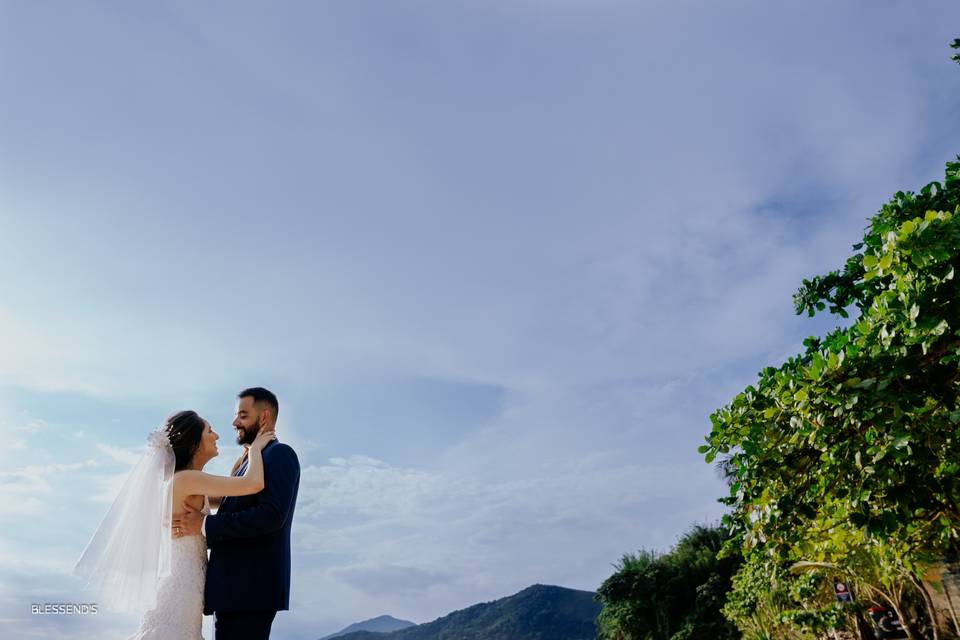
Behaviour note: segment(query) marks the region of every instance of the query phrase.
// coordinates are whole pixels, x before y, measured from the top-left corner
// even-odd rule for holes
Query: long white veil
[[[147,450],[131,471],[118,495],[74,568],[74,573],[87,579],[87,587],[99,592],[98,603],[106,609],[138,613],[154,608],[160,579],[170,574],[172,539],[170,533],[172,506],[172,481],[176,461],[164,427],[160,427],[149,435]]]

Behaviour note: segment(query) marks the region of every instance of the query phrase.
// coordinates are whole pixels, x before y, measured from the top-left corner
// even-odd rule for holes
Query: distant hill
[[[360,631],[338,636],[338,640],[446,640],[594,640],[596,636],[595,620],[602,606],[593,600],[594,592],[538,584],[527,588],[511,596],[459,610],[430,622],[387,633]]]
[[[346,634],[357,631],[385,632],[389,632],[410,627],[416,625],[412,622],[395,618],[388,615],[383,615],[360,622],[354,623],[335,633],[320,638],[320,640],[328,640],[334,638],[339,638]]]

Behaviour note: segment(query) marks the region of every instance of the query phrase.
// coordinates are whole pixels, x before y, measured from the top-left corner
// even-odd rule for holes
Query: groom
[[[204,534],[210,549],[204,597],[204,615],[215,614],[215,640],[267,640],[277,611],[289,609],[290,570],[291,566],[290,535],[300,476],[298,457],[290,446],[272,440],[262,451],[265,482],[265,489],[256,495],[223,498],[216,514],[206,516],[192,508],[173,524],[182,528],[182,535]],[[236,417],[234,421],[238,444],[249,446],[262,428],[275,429],[279,406],[276,396],[264,388],[248,388],[238,394]],[[246,450],[234,466],[233,475],[242,475],[247,467]]]

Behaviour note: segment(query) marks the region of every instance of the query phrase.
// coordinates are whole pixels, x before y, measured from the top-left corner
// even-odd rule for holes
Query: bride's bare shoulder
[[[190,492],[206,473],[201,471],[192,469],[184,469],[174,473],[172,482],[174,494],[190,495]]]
[[[192,469],[184,469],[175,472],[173,476],[173,484],[174,486],[186,484],[200,476],[204,476],[204,472]]]

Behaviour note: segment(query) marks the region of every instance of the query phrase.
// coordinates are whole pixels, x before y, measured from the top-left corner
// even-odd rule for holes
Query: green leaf
[[[857,527],[862,527],[866,526],[870,519],[869,514],[861,512],[855,512],[850,514],[849,519],[852,524]]]
[[[828,368],[832,370],[837,368],[840,363],[840,357],[835,353],[831,351],[828,356],[827,360],[827,364]]]

